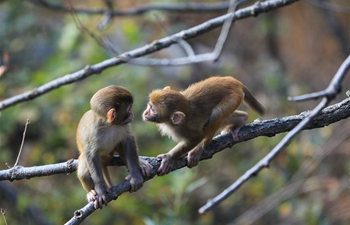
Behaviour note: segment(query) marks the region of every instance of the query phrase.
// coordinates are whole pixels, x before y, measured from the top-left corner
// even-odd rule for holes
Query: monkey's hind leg
[[[95,199],[95,197],[97,194],[94,189],[94,184],[87,166],[85,158],[81,155],[80,156],[78,162],[77,175],[83,187],[87,192],[87,193],[86,197],[88,202],[96,200]]]
[[[248,114],[246,112],[242,111],[236,110],[228,117],[224,120],[221,126],[223,129],[221,132],[221,134],[227,133],[230,132],[232,136],[234,141],[237,141],[238,139],[238,134],[242,126],[243,127],[244,126],[248,118]]]

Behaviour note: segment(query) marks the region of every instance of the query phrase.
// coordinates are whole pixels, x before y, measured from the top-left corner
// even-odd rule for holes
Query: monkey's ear
[[[170,90],[171,89],[170,86],[167,86],[162,89],[164,90]]]
[[[115,120],[116,116],[116,110],[114,108],[110,109],[107,113],[107,122],[110,123],[111,123]]]
[[[181,123],[181,122],[186,116],[183,112],[179,111],[174,112],[171,116],[171,120],[173,124],[177,124]]]

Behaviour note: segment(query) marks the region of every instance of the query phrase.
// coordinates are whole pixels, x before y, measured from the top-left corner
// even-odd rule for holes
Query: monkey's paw
[[[94,196],[94,205],[95,209],[99,208],[102,209],[104,203],[106,206],[108,205],[107,194],[111,192],[111,191],[108,187],[108,186],[104,184],[99,184],[101,185],[95,185],[95,189],[93,193],[97,193]]]
[[[162,160],[161,163],[160,167],[159,167],[157,172],[158,176],[162,176],[167,174],[172,171],[171,170],[173,167],[174,161],[170,155],[168,154],[161,154],[156,157]]]
[[[143,175],[143,176],[147,177],[150,176],[152,170],[152,166],[148,161],[141,159],[139,161],[140,168]]]
[[[197,146],[189,152],[187,158],[187,166],[190,168],[197,166],[199,162],[204,149],[201,147]]]
[[[130,193],[131,192],[135,192],[140,189],[143,185],[143,179],[141,173],[138,171],[133,174],[129,174],[125,179],[125,180],[129,180],[131,185]]]
[[[96,196],[97,194],[95,190],[91,190],[91,191],[87,193],[86,197],[88,202],[90,202],[96,200]]]

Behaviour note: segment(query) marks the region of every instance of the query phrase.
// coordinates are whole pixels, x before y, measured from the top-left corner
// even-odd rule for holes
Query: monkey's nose
[[[148,112],[146,111],[144,111],[142,115],[143,120],[147,120],[146,119],[148,115]]]

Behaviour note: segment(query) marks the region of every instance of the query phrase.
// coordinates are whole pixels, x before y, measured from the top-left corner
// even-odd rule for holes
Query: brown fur
[[[107,167],[113,157],[114,153],[118,153],[129,169],[129,174],[126,179],[130,180],[131,188],[131,192],[136,191],[142,186],[143,180],[141,172],[146,176],[150,174],[151,167],[149,163],[138,158],[137,146],[131,131],[131,127],[130,123],[134,117],[131,108],[133,101],[131,93],[125,88],[118,86],[109,86],[98,91],[92,98],[90,102],[91,109],[83,115],[79,123],[76,136],[78,150],[80,151],[78,163],[77,175],[84,189],[88,192],[87,197],[88,201],[95,201],[95,208],[102,207],[103,203],[107,205],[107,193],[111,191],[109,189],[112,185],[111,179]]]
[[[191,85],[185,90],[180,92],[173,90],[167,87],[162,90],[156,90],[151,93],[149,97],[149,104],[143,115],[144,120],[157,123],[163,135],[167,135],[180,143],[166,154],[162,154],[157,156],[163,160],[159,170],[160,175],[166,174],[170,171],[174,161],[188,153],[189,167],[197,165],[201,154],[203,150],[211,141],[216,132],[220,129],[231,132],[234,139],[237,139],[238,131],[245,123],[248,116],[245,112],[236,110],[242,102],[244,100],[249,106],[260,114],[264,114],[264,108],[253,96],[249,90],[239,81],[232,77],[212,77]]]

